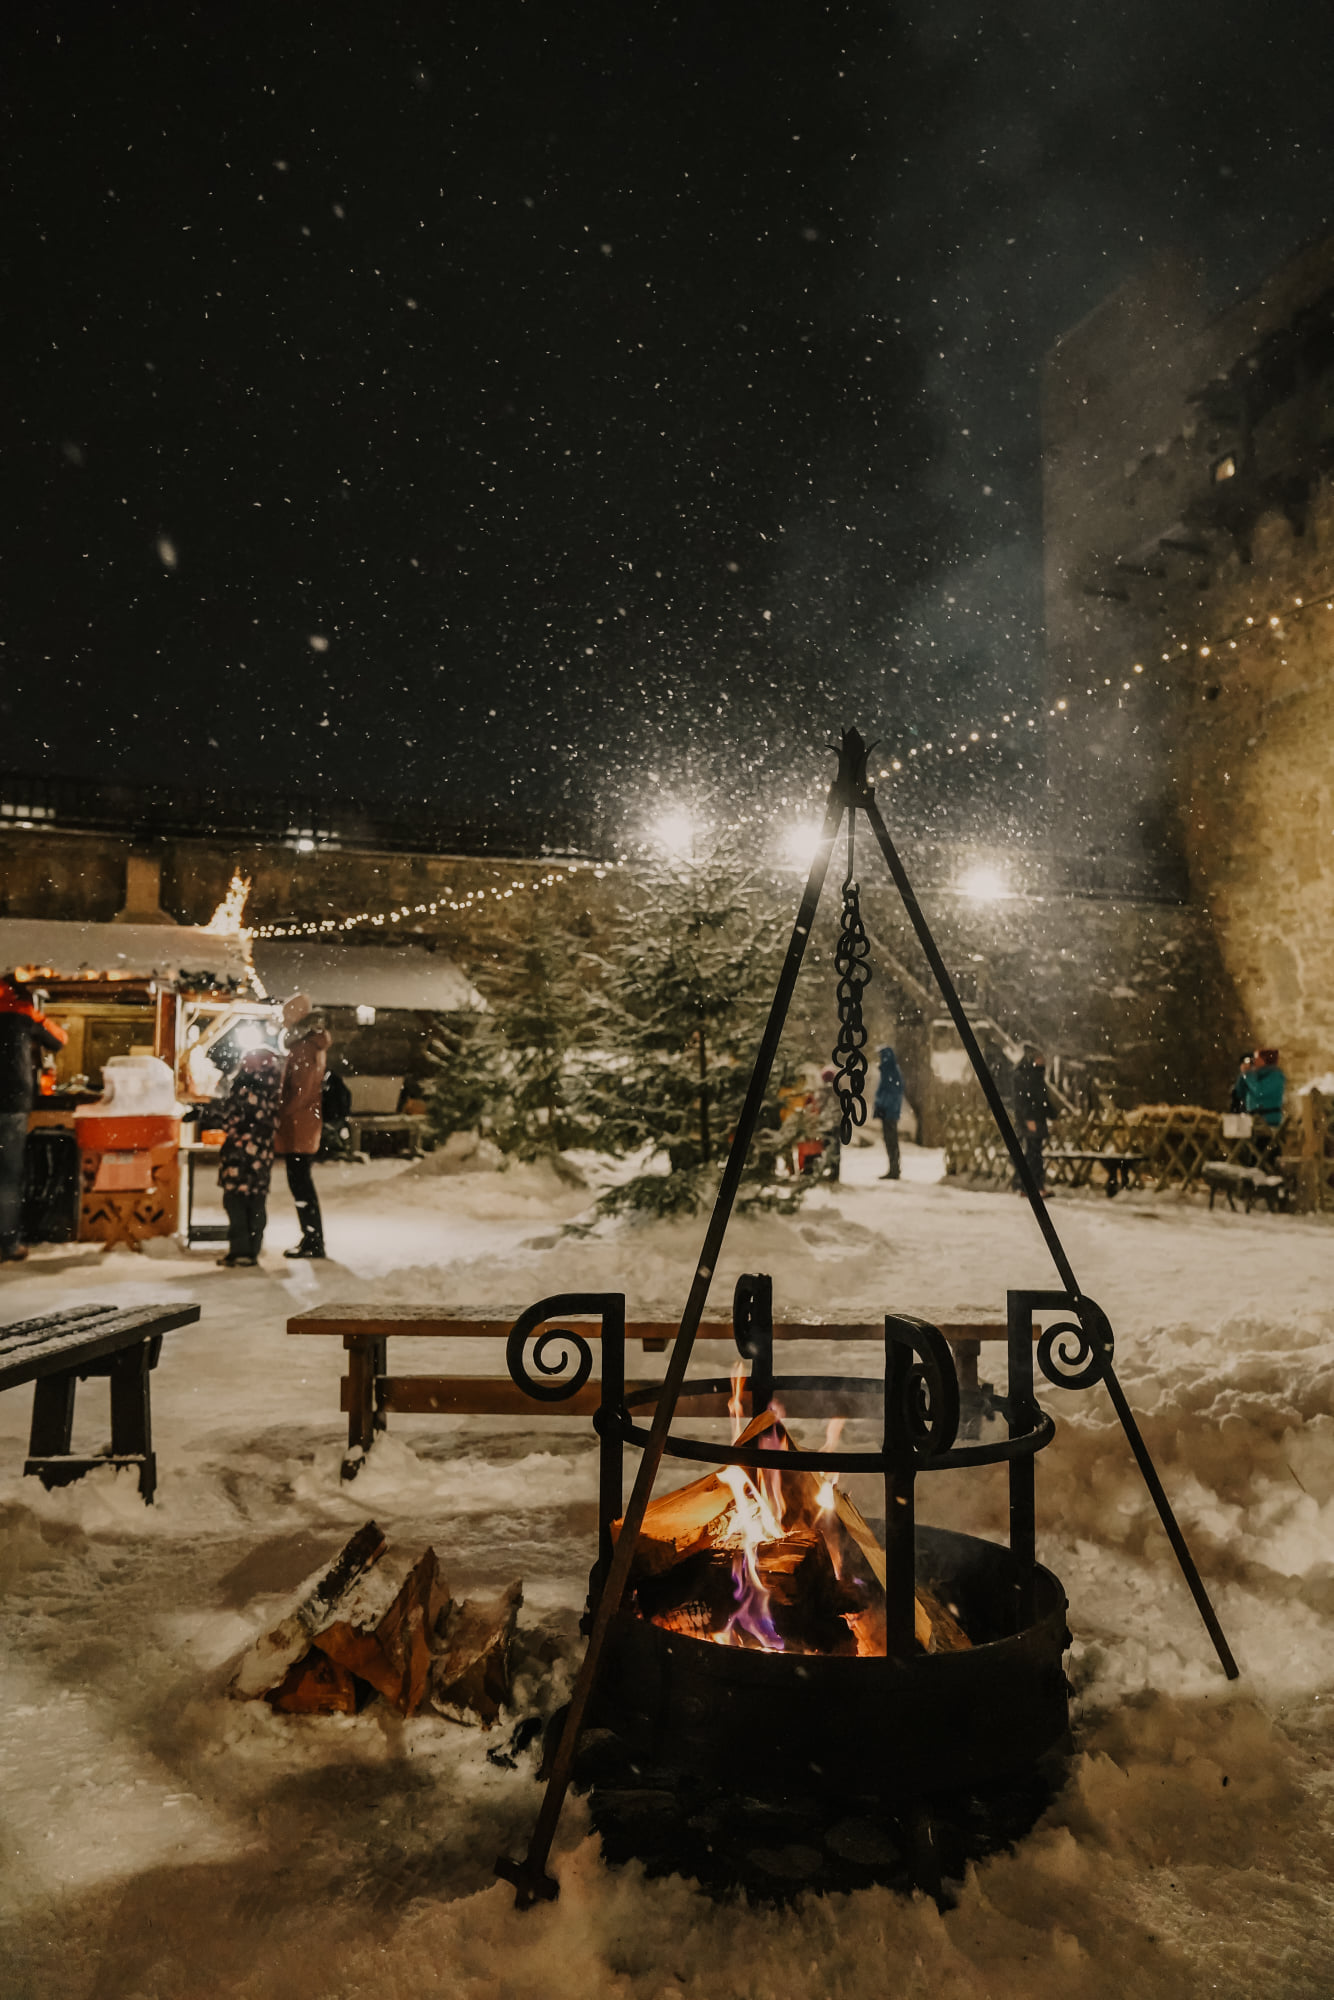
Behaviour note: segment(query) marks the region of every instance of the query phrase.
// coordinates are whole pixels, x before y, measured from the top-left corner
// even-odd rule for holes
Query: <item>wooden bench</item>
[[[1149,1155],[1143,1152],[1096,1151],[1057,1147],[1047,1149],[1044,1156],[1047,1166],[1066,1164],[1071,1168],[1068,1184],[1077,1188],[1091,1183],[1094,1166],[1102,1166],[1106,1172],[1106,1192],[1109,1197],[1115,1196],[1119,1188],[1130,1188],[1132,1172],[1138,1184]]]
[[[1213,1211],[1217,1192],[1221,1189],[1225,1193],[1229,1208],[1235,1213],[1236,1205],[1234,1197],[1237,1191],[1242,1192],[1246,1214],[1251,1212],[1258,1196],[1263,1198],[1271,1213],[1286,1205],[1290,1194],[1290,1183],[1283,1173],[1270,1173],[1259,1167],[1250,1167],[1224,1162],[1206,1162],[1202,1168],[1202,1177],[1209,1187],[1209,1208]]]
[[[149,1306],[127,1309],[101,1305],[84,1306],[0,1327],[0,1390],[33,1382],[34,1398],[26,1474],[36,1474],[47,1488],[69,1483],[101,1465],[136,1467],[141,1497],[151,1505],[156,1484],[156,1461],[151,1442],[150,1375],[159,1358],[164,1332],[199,1321],[201,1309],[196,1303],[171,1307]],[[77,1381],[103,1375],[110,1383],[111,1442],[109,1451],[89,1455],[70,1452]]]
[[[543,1402],[530,1397],[509,1375],[443,1375],[389,1373],[387,1347],[391,1337],[481,1340],[505,1344],[520,1313],[504,1318],[424,1306],[383,1307],[370,1304],[327,1304],[288,1318],[289,1335],[340,1338],[349,1358],[341,1384],[340,1409],[348,1415],[348,1450],[341,1469],[344,1479],[354,1478],[390,1413],[451,1416],[570,1417],[595,1415],[601,1402],[601,1386],[591,1381],[561,1401]],[[944,1323],[938,1328],[953,1347],[961,1392],[979,1393],[978,1364],[982,1344],[1008,1340],[1006,1321]],[[774,1322],[774,1341],[829,1342],[868,1341],[884,1347],[884,1321],[868,1323]],[[646,1320],[626,1322],[626,1342],[639,1341],[644,1352],[663,1352],[679,1332],[676,1321]],[[702,1321],[696,1337],[698,1343],[721,1343],[738,1352],[734,1324],[729,1321]],[[680,1407],[682,1415],[712,1414],[700,1398],[686,1397]],[[591,1341],[600,1338],[600,1326],[578,1317],[579,1332]],[[626,1381],[627,1394],[651,1387],[650,1379]],[[789,1415],[811,1414],[790,1405]],[[538,1323],[533,1337],[541,1336],[545,1323]]]
[[[408,1153],[415,1157],[423,1152],[428,1126],[428,1118],[422,1113],[396,1113],[350,1112],[341,1123],[347,1127],[349,1148],[354,1154],[363,1151],[367,1135],[388,1135],[406,1139]]]

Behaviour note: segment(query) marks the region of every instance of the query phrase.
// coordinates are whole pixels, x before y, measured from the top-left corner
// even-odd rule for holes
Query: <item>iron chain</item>
[[[870,979],[869,942],[860,911],[859,886],[854,873],[854,814],[849,814],[848,873],[843,885],[843,903],[835,964],[838,976],[837,1001],[840,1026],[833,1057],[836,1067],[834,1086],[842,1113],[840,1135],[843,1144],[850,1143],[854,1126],[864,1126],[868,1114],[864,1090],[867,1067],[865,1048],[868,1034],[862,1019],[862,991]]]

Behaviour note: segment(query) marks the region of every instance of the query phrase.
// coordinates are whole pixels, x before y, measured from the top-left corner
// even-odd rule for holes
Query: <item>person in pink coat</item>
[[[287,1053],[283,1071],[278,1121],[274,1141],[274,1152],[284,1157],[289,1188],[293,1197],[302,1231],[300,1244],[284,1253],[288,1257],[325,1258],[322,1217],[311,1171],[320,1147],[322,1128],[322,1092],[331,1038],[307,995],[298,993],[285,1003],[282,1014]]]

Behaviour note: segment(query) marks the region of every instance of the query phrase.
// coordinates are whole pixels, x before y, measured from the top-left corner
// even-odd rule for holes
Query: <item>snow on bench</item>
[[[558,1399],[537,1400],[510,1377],[464,1373],[441,1375],[389,1373],[387,1341],[404,1337],[507,1342],[521,1313],[499,1318],[486,1309],[330,1303],[294,1315],[286,1322],[288,1335],[340,1338],[349,1356],[340,1387],[340,1409],[348,1415],[348,1449],[342,1464],[343,1479],[354,1479],[390,1413],[451,1416],[568,1417],[596,1415],[602,1400],[601,1386],[587,1383]],[[1007,1323],[1000,1321],[946,1321],[938,1328],[954,1349],[961,1391],[977,1393],[980,1344],[1008,1340]],[[877,1322],[844,1323],[775,1321],[772,1330],[774,1341],[871,1342],[884,1346],[884,1320]],[[679,1335],[678,1323],[670,1320],[626,1321],[625,1342],[639,1341],[643,1352],[662,1352]],[[733,1320],[701,1321],[695,1340],[701,1343],[722,1343],[744,1353]],[[578,1319],[580,1334],[591,1341],[601,1339],[601,1324],[573,1312],[549,1323],[540,1320],[530,1331],[533,1339]],[[726,1414],[726,1400],[690,1394],[688,1385],[680,1406],[681,1415]],[[625,1382],[628,1395],[654,1386],[648,1379]]]
[[[0,1327],[0,1391],[33,1382],[34,1396],[29,1451],[23,1471],[39,1477],[47,1488],[70,1483],[96,1467],[109,1464],[137,1468],[141,1497],[151,1505],[156,1483],[156,1462],[151,1443],[150,1375],[160,1355],[163,1333],[199,1321],[201,1309],[197,1304],[127,1308],[91,1304]],[[109,1451],[84,1455],[70,1452],[77,1381],[96,1375],[110,1379],[111,1443]]]
[[[1257,1195],[1263,1197],[1270,1212],[1275,1212],[1285,1201],[1290,1191],[1290,1182],[1285,1174],[1268,1172],[1261,1168],[1223,1162],[1206,1162],[1202,1169],[1202,1177],[1209,1186],[1209,1207],[1212,1212],[1219,1187],[1224,1191],[1230,1209],[1235,1212],[1234,1191],[1240,1190],[1243,1194],[1246,1214],[1251,1214]]]
[[[1044,1160],[1048,1166],[1066,1165],[1071,1168],[1068,1185],[1079,1188],[1090,1183],[1094,1166],[1101,1166],[1106,1172],[1106,1194],[1113,1198],[1120,1187],[1130,1188],[1132,1172],[1138,1182],[1150,1156],[1142,1151],[1089,1150],[1056,1146],[1045,1149]]]

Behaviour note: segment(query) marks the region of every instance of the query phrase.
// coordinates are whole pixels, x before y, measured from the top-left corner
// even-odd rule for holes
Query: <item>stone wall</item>
[[[306,854],[285,843],[241,845],[209,839],[167,838],[142,846],[100,834],[0,827],[0,916],[108,922],[125,906],[131,861],[142,854],[158,866],[160,906],[174,921],[207,924],[236,871],[253,882],[245,920],[252,925],[345,919],[366,912],[385,919],[344,934],[352,950],[358,942],[381,944],[403,938],[435,945],[475,981],[529,921],[539,896],[557,910],[564,925],[596,943],[621,884],[618,873],[532,860],[511,861],[320,848]],[[327,1009],[339,1067],[353,1074],[427,1075],[432,1018],[425,1013],[379,1008],[373,1024],[359,1024],[352,1008]],[[542,879],[559,871],[564,880],[548,888]],[[416,906],[433,902],[437,913],[420,914]]]
[[[1280,1046],[1288,1076],[1297,1083],[1334,1071],[1334,609],[1334,489],[1325,482],[1311,495],[1300,534],[1286,514],[1270,514],[1255,525],[1249,564],[1234,552],[1194,597],[1185,719],[1176,754],[1179,799],[1193,886],[1213,919],[1223,961],[1244,1003],[1248,1039]]]
[[[384,913],[383,923],[359,925],[354,936],[379,943],[400,935],[428,937],[451,950],[463,951],[494,925],[529,907],[537,895],[554,896],[569,920],[604,910],[615,886],[615,872],[544,860],[487,860],[456,856],[327,848],[301,853],[290,843],[245,844],[198,838],[164,838],[147,846],[79,831],[18,830],[0,826],[0,915],[109,922],[125,904],[129,857],[143,851],[159,862],[161,907],[174,921],[206,924],[225,895],[234,871],[252,881],[245,922],[256,927],[274,923],[340,921],[351,915]],[[559,871],[565,879],[555,888],[541,887],[542,878]],[[417,914],[418,904],[437,903],[435,916]],[[472,898],[469,909],[450,909]]]
[[[1242,1034],[1201,912],[1165,902],[1131,902],[1049,893],[1011,857],[1011,873],[1024,892],[993,903],[975,903],[951,887],[959,858],[931,848],[905,858],[942,950],[967,1004],[994,1017],[1008,1034],[1035,1039],[1068,1067],[1076,1089],[1103,1087],[1125,1104],[1146,1098],[1220,1102]],[[238,847],[182,838],[159,845],[163,907],[180,922],[207,922],[235,869],[253,878],[249,918],[259,924],[297,917],[314,921],[406,905],[412,913],[395,924],[361,927],[353,936],[377,942],[404,935],[435,942],[476,978],[528,921],[538,893],[595,945],[616,902],[636,894],[632,870],[582,870],[556,888],[525,892],[512,884],[551,871],[550,864],[343,851],[302,854],[281,846]],[[930,1065],[931,1024],[946,1017],[924,959],[879,856],[863,861],[864,905],[876,968],[865,1011],[873,1048],[888,1040],[899,1048],[912,1100],[932,1125],[938,1096]],[[108,920],[123,906],[130,843],[75,833],[2,831],[0,835],[0,914]],[[789,1042],[804,1060],[827,1064],[837,1029],[834,965],[839,903],[836,872],[831,876],[794,1003]],[[384,1017],[359,1034],[350,1015],[338,1037],[352,1068],[419,1071],[425,1027],[420,1017]],[[769,883],[775,927],[790,928],[801,888],[796,877],[784,873]],[[462,912],[446,907],[484,889],[485,900]],[[437,901],[435,917],[416,914],[417,903]]]
[[[1209,316],[1200,274],[1184,261],[1159,263],[1062,340],[1049,359],[1044,386],[1049,696],[1054,716],[1051,766],[1064,838],[1073,844],[1107,826],[1113,846],[1140,841],[1178,852],[1202,934],[1212,928],[1219,1009],[1236,1024],[1235,1045],[1275,1043],[1294,1084],[1334,1071],[1334,611],[1334,496],[1334,238],[1290,258],[1253,294]]]

